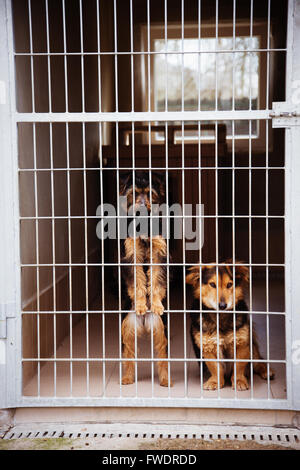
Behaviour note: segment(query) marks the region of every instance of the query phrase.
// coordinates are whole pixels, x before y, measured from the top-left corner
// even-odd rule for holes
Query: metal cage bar
[[[112,49],[105,51],[102,43],[105,3],[95,0],[96,47],[94,51],[86,50],[85,38],[87,33],[84,1],[77,1],[79,52],[69,44],[68,4],[61,1],[62,51],[52,50],[52,24],[50,20],[50,2],[44,0],[45,52],[36,49],[35,8],[30,0],[25,0],[24,7],[27,12],[29,47],[21,51],[12,47],[12,31],[9,43],[11,88],[15,81],[13,68],[19,58],[29,65],[30,112],[14,108],[13,93],[10,89],[12,135],[18,132],[19,146],[27,131],[32,134],[32,156],[25,156],[13,146],[13,159],[20,164],[9,171],[20,179],[19,192],[21,198],[24,178],[34,183],[27,191],[34,199],[33,213],[27,213],[22,204],[18,215],[14,212],[21,242],[25,224],[34,228],[35,258],[26,258],[22,242],[20,260],[16,249],[17,271],[22,270],[22,283],[31,269],[36,275],[31,302],[25,305],[26,282],[16,293],[16,305],[23,301],[20,318],[16,320],[19,343],[26,330],[26,322],[36,321],[35,344],[30,354],[20,351],[17,364],[19,388],[13,401],[20,406],[82,405],[87,406],[187,406],[283,409],[299,406],[296,393],[299,386],[291,359],[291,346],[297,339],[287,320],[294,322],[295,302],[286,296],[286,308],[277,311],[272,298],[271,275],[284,270],[285,293],[295,284],[291,277],[297,269],[291,255],[291,247],[298,252],[294,236],[291,232],[292,220],[299,213],[297,203],[291,204],[299,168],[287,155],[295,153],[295,142],[299,142],[298,127],[286,132],[286,158],[284,164],[272,166],[270,147],[272,143],[270,84],[272,71],[270,61],[273,53],[286,55],[295,76],[295,55],[290,47],[291,36],[289,32],[286,48],[271,44],[272,2],[268,0],[266,19],[266,42],[255,48],[253,41],[255,34],[254,1],[250,1],[249,33],[250,47],[239,49],[238,38],[237,0],[232,1],[232,49],[223,48],[220,1],[215,2],[214,51],[203,45],[204,34],[202,0],[196,1],[197,33],[195,50],[186,50],[186,27],[188,20],[185,2],[181,0],[178,24],[180,50],[170,50],[172,36],[169,32],[171,2],[163,1],[161,32],[165,48],[160,51],[153,50],[153,32],[155,25],[151,0],[145,3],[146,32],[144,50],[137,50],[134,1],[129,0],[127,7],[128,24],[122,26],[124,10],[118,1],[114,0],[108,19],[112,27]],[[177,178],[176,183],[183,209],[180,215],[161,215],[161,221],[167,223],[167,235],[171,235],[170,222],[182,222],[182,236],[179,260],[172,261],[172,238],[166,238],[167,254],[164,263],[153,261],[153,228],[155,215],[150,214],[149,261],[137,262],[137,240],[134,236],[133,263],[122,262],[121,223],[132,217],[121,213],[119,198],[121,173],[130,171],[134,189],[138,171],[149,175],[149,199],[152,208],[155,171],[162,171],[166,189],[166,202],[169,206],[173,178]],[[122,268],[132,267],[135,304],[138,294],[138,267],[149,273],[150,290],[149,303],[153,301],[153,285],[157,268],[166,268],[166,336],[168,347],[164,360],[168,366],[168,385],[165,391],[157,386],[156,366],[162,361],[156,353],[155,321],[152,315],[150,325],[150,353],[145,356],[138,351],[140,319],[136,314],[134,321],[134,357],[124,357],[122,330],[124,314],[135,312],[134,307],[125,310],[123,304]],[[237,370],[245,360],[238,356],[238,320],[240,312],[236,308],[237,270],[240,266],[249,269],[249,306],[240,314],[249,316],[250,352],[246,362],[250,364],[249,391],[243,397],[237,382]],[[218,296],[224,287],[218,282],[224,266],[222,258],[223,236],[231,244],[232,259],[226,263],[233,273],[233,307],[227,311],[232,316],[233,354],[230,358],[222,356],[221,310]],[[206,261],[202,247],[202,231],[197,261],[191,262],[186,246],[187,223],[200,221],[214,226],[210,236],[216,260]],[[102,224],[100,244],[90,252],[90,225],[105,217],[116,221],[117,237],[114,249],[117,261],[109,260]],[[212,211],[195,215],[188,214],[184,205],[191,193],[187,175],[195,173],[195,200],[201,205],[205,199],[206,175],[212,174],[211,187],[214,204]],[[249,58],[248,83],[248,109],[237,109],[237,66],[241,51]],[[265,56],[265,102],[261,109],[253,107],[254,56]],[[221,91],[220,64],[224,54],[232,58],[231,106],[224,110],[220,104]],[[211,53],[214,61],[214,109],[205,109],[202,99],[204,80],[201,69]],[[191,53],[197,56],[196,110],[186,110],[187,92],[186,60]],[[270,201],[271,176],[285,177],[285,212],[273,214]],[[204,308],[203,266],[216,268],[216,309]],[[206,331],[202,327],[207,314],[216,314],[216,355],[215,359],[204,357],[203,350]],[[285,261],[274,262],[271,255],[272,225],[274,221],[285,225]],[[273,357],[271,349],[271,329],[279,317],[284,323],[287,337],[285,357]],[[190,265],[199,266],[200,304],[199,309],[191,309],[185,278]],[[155,77],[154,57],[164,58],[163,111],[155,109],[152,93]],[[55,112],[53,78],[56,72],[52,61],[61,57],[63,69],[64,112]],[[44,59],[46,64],[48,112],[37,112],[39,99],[39,67],[35,59]],[[95,59],[97,74],[95,82],[99,112],[88,111],[89,90],[87,58]],[[72,75],[70,59],[79,57],[80,82],[79,91],[81,112],[73,112],[71,88]],[[228,120],[232,129],[229,144],[231,158],[225,166],[220,159],[219,124]],[[174,111],[170,106],[172,87],[168,79],[177,53],[180,80],[178,109]],[[202,121],[208,121],[214,126],[212,165],[206,164],[202,137],[205,133],[201,126]],[[275,365],[286,378],[287,394],[274,399],[269,373]],[[194,357],[188,334],[189,314],[199,318],[200,358]],[[265,356],[257,359],[254,353],[254,323],[255,319],[265,325]],[[122,166],[124,156],[120,133],[123,122],[131,125],[131,163]],[[257,172],[261,172],[264,183],[265,211],[261,214],[255,212],[254,188],[257,183]],[[258,222],[264,225],[265,262],[257,261],[253,242]],[[116,215],[104,217],[103,206],[110,189],[110,174],[115,178]],[[248,164],[240,163],[238,121],[247,125]],[[265,364],[268,372],[264,396],[257,397],[257,383],[254,377],[255,364]],[[105,63],[112,58],[112,110],[107,106],[104,85]],[[120,88],[125,57],[128,56],[129,107],[125,112]],[[204,363],[217,365],[217,391],[206,391]],[[142,111],[138,108],[137,64],[139,60],[144,64],[145,93]],[[192,122],[197,124],[195,166],[189,165],[188,126]],[[254,126],[265,136],[264,164],[256,163]],[[160,125],[165,129],[161,161],[157,166],[153,128]],[[221,388],[222,363],[232,365],[234,372],[232,380],[233,391]],[[222,213],[222,179],[227,171],[231,184],[227,197],[231,205],[229,213]],[[247,208],[240,213],[237,202],[241,172],[245,172],[248,188],[244,195]],[[67,317],[69,354],[60,357],[59,345],[62,340],[59,325]],[[57,214],[59,193],[57,178],[65,177],[66,215]],[[89,184],[98,171],[96,187],[101,209],[100,214],[93,214]],[[245,240],[249,259],[239,264],[239,247],[242,238],[239,226],[243,222],[248,224]],[[41,244],[45,237],[41,224],[50,224],[51,258],[45,261]],[[26,367],[36,370],[36,393],[26,395],[25,385]],[[133,389],[122,384],[125,362],[133,362],[135,374]],[[82,164],[75,162],[75,123],[80,123],[78,137],[82,147]],[[43,379],[48,364],[52,372],[53,394],[45,395]],[[66,367],[70,393],[62,396],[59,371]],[[97,269],[98,306],[92,305],[92,269]],[[175,123],[181,127],[179,144],[169,142],[170,126]],[[51,325],[52,356],[43,343],[46,321]],[[108,142],[115,151],[115,167],[107,165],[104,149]],[[56,131],[64,129],[64,146],[58,165]],[[82,229],[82,253],[79,261],[73,224]],[[289,0],[288,22],[295,30],[293,12],[299,14],[296,2]],[[116,268],[116,301],[114,307],[110,290],[111,273]],[[40,149],[42,132],[48,133],[48,160]],[[48,179],[50,191],[48,214],[41,184]],[[99,146],[99,166],[90,160],[90,146]],[[11,1],[1,0],[1,6],[12,25]],[[83,348],[79,353],[75,334],[82,321]],[[44,282],[48,274],[51,278],[51,308],[44,304],[49,288]],[[140,145],[147,147],[149,152],[141,166],[138,161]],[[128,28],[128,50],[123,50],[121,27]],[[257,308],[256,299],[258,283],[266,308]],[[171,278],[176,269],[180,271],[177,292],[173,290]],[[65,282],[66,307],[62,308],[59,282]],[[66,257],[61,261],[59,236],[65,237]],[[82,276],[83,303],[78,306],[77,298],[80,275]],[[81,196],[82,214],[75,214],[74,201]],[[94,390],[93,375],[98,365],[102,374]],[[143,123],[147,129],[139,140],[137,123]],[[84,380],[78,393],[78,370],[83,370]],[[178,152],[178,167],[172,161],[173,146]],[[148,364],[150,371],[146,386],[143,374]],[[82,187],[74,193],[74,181],[82,181]],[[109,342],[113,332],[116,345],[114,353]],[[97,128],[97,135],[91,145],[90,131]],[[65,224],[66,232],[57,233],[59,223]],[[179,291],[182,298],[174,307],[174,299]],[[95,356],[95,334],[100,345]],[[170,384],[174,373],[177,381],[173,389]],[[292,88],[287,75],[287,92]],[[200,376],[194,376],[198,362]],[[61,281],[60,270],[67,276]],[[224,225],[230,231],[224,236]],[[174,325],[177,318],[182,328]],[[133,189],[133,205],[137,196]],[[134,232],[138,231],[134,216]],[[194,380],[198,388],[194,396]]]

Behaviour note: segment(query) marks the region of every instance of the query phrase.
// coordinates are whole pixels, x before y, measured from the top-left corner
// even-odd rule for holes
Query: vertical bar
[[[65,0],[62,0],[62,6],[63,26],[63,34],[64,54],[64,69],[65,89],[65,99],[66,111],[67,113],[69,108],[68,99],[68,79],[67,58],[67,53],[66,32],[66,25],[65,4]]]
[[[181,0],[181,53],[182,51],[181,58],[181,95],[182,93],[181,99],[182,103],[181,110],[184,111],[184,0]],[[182,140],[183,138],[183,133],[182,135]]]
[[[84,229],[85,251],[85,291],[86,289],[85,298],[86,320],[86,359],[89,359],[89,312],[88,314],[89,306],[88,278],[88,238],[87,221],[88,223],[87,214],[87,195],[86,164],[86,125],[83,121],[82,126],[82,132],[83,154],[83,172],[84,194]],[[90,374],[89,366],[90,364],[88,360],[86,362],[87,386],[87,394],[89,397],[89,372]]]
[[[233,267],[232,265],[233,281],[233,308],[232,306],[233,314],[233,322],[234,344],[234,358],[233,356],[234,364],[234,390],[235,400],[237,397],[236,370],[236,310],[235,312],[236,304],[235,290],[236,284],[235,268],[236,260],[235,232],[235,214],[236,216],[235,207],[235,182],[236,178],[235,165],[235,122],[233,119],[232,124],[232,168],[233,166],[232,173],[232,216],[233,214],[232,221],[232,259]]]
[[[131,107],[133,113],[134,111],[134,71],[133,54],[134,50],[133,43],[133,7],[132,0],[130,0],[130,45],[131,55],[130,53],[131,61]],[[134,232],[134,237],[133,241],[134,245],[134,258],[133,262],[134,278],[134,306],[136,306],[137,294],[137,269],[136,246],[136,215],[134,211],[134,218],[133,222]],[[135,392],[136,398],[138,395],[138,357],[137,359],[138,351],[138,346],[137,323],[137,317],[135,312],[135,322],[134,326],[135,330],[135,371]],[[133,188],[135,188],[135,125],[132,121],[131,135],[132,133],[132,172]],[[135,208],[136,199],[135,190],[133,190],[133,207]]]
[[[73,356],[73,342],[72,334],[73,336],[72,321],[72,312],[73,308],[72,297],[72,259],[71,236],[71,209],[70,186],[70,160],[69,137],[69,123],[67,122],[65,123],[66,137],[66,142],[67,164],[67,190],[68,224],[68,253],[69,265],[68,269],[69,275],[69,307],[70,315],[69,313],[70,335],[70,394],[72,397],[73,389],[73,364],[72,360]]]
[[[51,114],[52,110],[52,105],[51,86],[51,72],[50,53],[50,48],[49,29],[49,15],[48,4],[48,0],[45,0],[46,18],[46,26],[47,46],[47,59],[48,79],[48,84],[49,104],[49,111]]]
[[[56,337],[56,311],[57,307],[56,300],[56,271],[55,267],[56,261],[56,256],[55,249],[56,251],[55,234],[55,216],[54,209],[55,205],[54,200],[54,187],[53,154],[53,124],[49,122],[50,144],[50,156],[51,178],[51,222],[52,230],[52,260],[53,264],[52,271],[53,293],[53,326],[54,342],[53,346],[54,350],[54,396],[56,396],[56,382],[57,374],[56,353],[57,344]]]
[[[271,4],[271,0],[268,0],[268,9],[267,28],[267,63],[266,82],[266,109],[269,109],[269,96],[270,76],[270,20]]]
[[[122,324],[121,307],[122,309],[121,294],[121,261],[120,238],[120,214],[119,191],[120,186],[119,182],[120,178],[119,171],[120,166],[119,163],[119,124],[117,120],[116,125],[116,166],[117,202],[117,218],[118,238],[117,242],[118,242],[117,250],[118,264],[118,308],[119,330],[119,374],[120,392],[120,396],[122,396],[122,363],[121,359],[122,355],[122,340],[121,336]]]
[[[87,230],[87,193],[86,170],[86,140],[85,133],[86,127],[85,123],[82,123],[82,132],[83,154],[83,169],[84,191],[84,228],[85,236],[84,234],[85,244],[85,284],[86,296],[85,300],[86,318],[86,358],[89,359],[89,316],[88,312],[89,308],[88,291],[88,246],[87,241],[88,237]],[[79,4],[80,22],[80,38],[81,60],[81,82],[82,86],[81,90],[82,96],[82,110],[84,113],[85,108],[84,65],[84,56],[83,33],[83,27],[82,4],[82,0],[80,0]],[[89,396],[89,362],[87,359],[86,364],[86,370],[87,378],[86,376],[87,386],[87,396]]]
[[[188,395],[187,382],[187,347],[186,328],[187,324],[186,317],[186,285],[185,281],[186,275],[186,267],[185,244],[185,163],[184,140],[184,121],[181,122],[182,130],[182,142],[181,146],[182,156],[182,210],[183,216],[182,233],[183,269],[183,299],[184,317],[183,315],[184,327],[183,336],[184,342],[184,395],[185,399]]]
[[[40,285],[39,270],[40,266],[39,261],[39,235],[38,202],[37,176],[37,164],[36,141],[36,123],[33,123],[33,146],[34,168],[34,189],[35,211],[35,225],[36,247],[36,265],[37,263],[36,272],[37,296],[37,347],[38,369],[37,373],[38,387],[38,397],[40,397]]]
[[[268,123],[267,119],[265,123],[266,129],[266,196],[265,194],[266,200],[266,314],[266,323],[267,345],[267,376],[268,398],[269,400],[271,395],[270,390],[270,366],[269,359],[270,361],[269,328],[269,130]],[[266,105],[266,109],[270,108],[269,107],[269,92],[270,70],[270,22],[271,4],[271,0],[268,0],[268,22],[267,45],[267,88]]]
[[[215,227],[216,235],[215,233],[216,255],[216,293],[217,297],[216,304],[217,333],[217,363],[218,385],[218,399],[220,399],[220,332],[219,315],[220,317],[219,306],[219,241],[218,232],[219,228],[218,223],[218,212],[219,214],[218,205],[218,123],[219,122],[215,121],[215,181]]]
[[[137,296],[137,268],[136,245],[136,214],[134,211],[134,240],[133,238],[134,246],[134,302],[134,306],[136,306]],[[138,346],[137,323],[137,314],[135,314],[135,373],[135,392],[136,398],[138,395]],[[133,121],[132,124],[132,168],[133,184],[133,188],[135,188],[135,125]],[[133,206],[135,209],[136,201],[136,195],[134,189],[133,194]]]
[[[187,354],[186,323],[186,285],[185,281],[186,275],[186,269],[185,246],[185,169],[184,171],[185,164],[184,141],[184,121],[181,122],[182,148],[182,199],[183,217],[183,221],[182,228],[183,226],[182,237],[183,265],[183,295],[184,315],[183,319],[184,323],[184,339],[184,397],[188,397],[187,372],[187,360],[186,362]],[[182,51],[181,58],[182,56],[181,65],[181,98],[182,104],[181,108],[184,112],[184,0],[181,0],[181,53]]]
[[[117,11],[116,0],[114,0],[114,53],[115,73],[115,111],[118,112],[118,58],[117,53],[118,49],[117,36]]]
[[[152,209],[152,163],[151,140],[151,123],[149,120],[148,125],[148,156],[149,178],[150,202],[151,209],[150,220],[150,300],[149,298],[150,304],[150,311],[153,301],[153,245],[152,247],[153,240],[152,233],[153,227],[152,218],[153,214]],[[154,396],[154,355],[153,318],[154,313],[151,310],[151,379],[152,399]]]
[[[233,278],[233,320],[234,342],[234,362],[233,366],[234,370],[234,394],[236,399],[237,395],[236,376],[236,330],[235,295],[235,289],[236,285],[235,280],[235,218],[235,181],[236,177],[235,168],[235,122],[233,119],[232,124],[232,189],[232,212],[233,216],[232,223],[232,255],[233,264],[232,268]],[[235,76],[236,44],[236,0],[233,0],[233,51],[232,85],[233,89],[232,96],[232,106],[233,112],[235,109]]]
[[[167,340],[168,372],[168,397],[170,397],[171,371],[171,364],[170,357],[171,353],[170,348],[171,345],[170,340],[170,262],[169,245],[170,229],[170,225],[169,212],[168,212],[165,219],[167,228],[166,232],[167,240],[166,239],[167,247],[167,308]],[[168,146],[169,142],[168,133],[168,122],[165,122],[165,163],[166,171],[165,175],[166,179],[166,202],[167,212],[169,209],[169,185],[168,154]]]
[[[150,0],[147,0],[147,49],[148,53],[147,57],[148,65],[148,111],[151,112],[151,73],[150,66],[151,68],[150,54],[151,46],[150,41],[151,41],[150,18]],[[153,276],[152,264],[153,262],[152,233],[152,211],[150,217],[150,280],[150,310],[152,303],[153,298],[152,294]],[[153,399],[154,393],[154,364],[153,362],[154,354],[153,341],[154,343],[153,332],[153,314],[151,311],[151,395]],[[152,208],[152,187],[151,189],[152,184],[151,177],[152,177],[151,168],[151,123],[149,120],[148,125],[148,150],[149,172],[150,198],[151,210]]]
[[[219,122],[215,121],[215,183],[215,187],[216,195],[215,193],[216,213],[215,225],[216,235],[216,274],[217,284],[216,282],[217,290],[217,314],[216,312],[217,320],[217,362],[218,384],[218,399],[220,399],[220,346],[219,315],[220,317],[219,308],[219,241],[218,232],[219,228],[218,221],[218,159],[218,123]],[[217,78],[218,74],[218,55],[217,51],[218,47],[218,0],[216,0],[215,4],[216,14],[215,37],[215,110],[219,109],[218,108],[218,80]]]
[[[101,226],[101,259],[102,263],[101,270],[101,286],[102,290],[101,294],[102,314],[102,374],[102,388],[103,386],[102,394],[104,398],[106,395],[106,355],[105,332],[105,272],[104,267],[105,263],[104,240],[104,228],[102,223]],[[103,166],[102,137],[102,124],[99,122],[98,126],[99,130],[99,143],[100,175],[100,193],[101,217],[102,221],[104,216],[103,206],[104,202],[103,189]]]
[[[121,307],[122,304],[121,299],[121,268],[120,233],[120,222],[119,215],[120,217],[119,196],[119,179],[120,181],[119,174],[119,124],[117,120],[115,129],[116,135],[116,172],[117,194],[117,215],[118,237],[118,245],[117,249],[118,261],[118,303],[119,335],[119,374],[120,392],[120,396],[122,396],[122,363],[121,359],[122,351],[122,343],[121,332],[122,328]],[[118,58],[117,54],[118,48],[117,25],[117,7],[116,0],[114,0],[114,51],[115,73],[115,102],[116,100],[115,109],[116,113],[118,113],[119,106],[118,105]]]
[[[254,381],[253,373],[254,375],[253,366],[253,318],[252,314],[253,306],[253,290],[252,261],[253,263],[252,256],[252,122],[253,121],[249,120],[249,184],[249,210],[248,208],[249,216],[249,271],[249,297],[250,319],[250,356],[251,360],[250,365],[251,397],[252,399],[254,395],[254,389],[253,391],[254,384],[253,379]]]
[[[21,338],[23,315],[22,316],[21,295],[20,241],[20,222],[16,216],[19,208],[17,146],[18,128],[13,116],[16,110],[15,83],[15,64],[13,56],[13,34],[12,1],[2,0],[0,5],[0,77],[6,89],[6,100],[2,101],[0,117],[0,138],[1,144],[0,175],[1,196],[0,209],[2,224],[0,231],[0,255],[1,263],[0,300],[1,304],[14,301],[16,320],[7,320],[6,327],[6,332],[9,336],[9,340],[0,340],[1,346],[6,345],[6,358],[5,365],[0,365],[0,408],[14,408],[21,397],[23,380],[22,373],[22,359]]]
[[[266,324],[267,346],[267,378],[268,396],[268,400],[271,397],[269,371],[270,373],[270,362],[269,364],[270,357],[269,324],[269,147],[269,132],[268,123],[267,119],[265,123],[266,127],[266,183],[265,181],[266,187],[266,240]]]
[[[232,95],[232,110],[235,110],[235,72],[236,46],[236,0],[233,0],[233,52],[233,58],[232,77],[232,88],[233,86]]]
[[[79,0],[79,5],[80,25],[80,34],[81,64],[81,84],[82,112],[85,112],[85,92],[84,85],[85,81],[84,76],[84,56],[83,35],[83,28],[82,7],[82,0]]]
[[[102,110],[102,99],[101,80],[101,54],[100,56],[101,50],[101,44],[100,39],[101,35],[100,26],[100,18],[99,14],[100,4],[101,6],[100,0],[95,0],[96,2],[97,16],[96,18],[97,22],[97,62],[98,82],[98,86],[99,110],[100,114]]]
[[[202,245],[203,241],[201,237],[202,237],[202,224],[203,220],[201,216],[200,238],[199,257],[200,266],[199,267],[199,280],[200,288],[199,309],[200,309],[199,313],[200,335],[200,392],[200,396],[203,397],[203,342],[202,319],[203,314],[202,309],[202,262],[203,264],[202,255]],[[202,184],[201,177],[202,179],[201,162],[201,123],[202,122],[198,121],[198,190],[199,204],[203,203],[202,202]],[[199,3],[199,9],[200,7],[200,1]],[[201,214],[202,217],[202,211]]]
[[[203,339],[202,322],[203,318],[202,305],[202,262],[203,264],[202,255],[202,228],[203,218],[201,217],[200,237],[199,256],[199,278],[200,290],[199,307],[200,341],[200,396],[203,397]],[[201,110],[201,45],[201,0],[198,0],[198,65],[198,110]],[[202,184],[201,177],[202,179],[201,162],[201,123],[202,122],[198,121],[198,192],[199,204],[203,203],[202,202]],[[202,217],[202,211],[201,214]]]
[[[35,211],[35,225],[36,247],[36,265],[37,263],[36,272],[37,298],[37,355],[38,359],[37,378],[37,394],[40,398],[40,296],[39,273],[39,230],[38,207],[37,179],[37,165],[36,142],[36,123],[33,123],[33,146],[34,168],[34,189]],[[30,53],[31,79],[32,101],[32,112],[35,112],[35,92],[33,52],[32,18],[31,4],[31,0],[28,0],[29,31]]]
[[[201,52],[200,54],[201,46],[201,0],[198,0],[198,52],[198,102],[198,111],[202,110],[201,109]],[[200,138],[200,134],[198,134],[199,140]],[[200,139],[199,141],[199,146],[200,144]]]
[[[148,112],[152,111],[151,110],[151,74],[150,69],[151,65],[150,58],[150,0],[147,0],[147,65],[148,69],[147,73],[148,77]]]
[[[252,168],[252,122],[253,121],[249,120],[249,296],[250,318],[250,395],[253,400],[254,394],[254,382],[253,359],[253,317],[252,312],[253,308],[252,285],[253,280],[252,275]],[[253,0],[251,0],[250,5],[250,30],[251,48],[253,48]],[[252,53],[250,53],[250,87],[249,108],[251,111],[252,107]]]
[[[31,4],[31,0],[28,0],[28,6],[29,26],[29,32],[30,52],[30,56],[31,76],[31,80],[32,100],[32,111],[34,114],[35,110],[35,92],[34,71],[34,65],[33,58],[34,60],[33,51],[33,47],[32,26],[32,19]]]
[[[102,312],[101,316],[102,322],[102,397],[106,396],[106,349],[105,338],[105,265],[104,238],[104,228],[102,222],[101,227],[101,260],[102,264],[101,269],[101,300]],[[101,58],[100,54],[101,50],[101,43],[100,16],[99,12],[101,5],[100,0],[95,0],[97,13],[96,17],[97,31],[97,61],[98,83],[99,112],[101,113],[102,109],[102,101],[101,78]],[[100,121],[98,125],[99,139],[99,152],[100,168],[99,167],[100,190],[101,221],[104,216],[103,206],[104,202],[103,187],[103,159],[102,144],[103,140],[102,135],[102,129],[103,125]]]
[[[168,42],[167,21],[167,10],[168,6],[167,4],[167,0],[164,0],[164,26],[165,46],[165,71],[166,75],[165,84],[165,111],[168,111]],[[165,130],[167,131],[167,127]],[[164,135],[167,136],[167,134]]]
[[[131,55],[130,53],[131,65],[131,111],[134,112],[134,73],[133,48],[133,9],[132,0],[130,0],[130,47]]]
[[[250,52],[249,59],[249,67],[250,71],[249,84],[249,110],[252,110],[252,62],[253,52]],[[253,46],[253,0],[251,0],[250,3],[250,39],[251,49],[255,48]]]
[[[215,36],[216,34],[215,41],[215,110],[218,110],[218,51],[217,53],[218,47],[218,8],[219,10],[218,0],[216,0],[216,21]]]

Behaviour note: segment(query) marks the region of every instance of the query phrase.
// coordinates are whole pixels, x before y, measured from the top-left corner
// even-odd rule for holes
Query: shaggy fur
[[[158,358],[167,359],[167,342],[164,323],[161,317],[164,312],[163,301],[166,295],[166,274],[167,248],[166,241],[159,233],[152,237],[142,234],[137,237],[125,239],[123,246],[123,254],[122,261],[128,265],[122,268],[122,275],[125,282],[128,308],[136,311],[126,315],[122,323],[123,357],[133,359],[136,355],[135,346],[135,336],[141,337],[144,332],[153,332],[154,347]],[[134,184],[131,172],[122,178],[121,183],[120,195],[127,197],[127,209],[134,207],[134,213],[142,207],[147,209],[148,214],[152,214],[152,205],[164,203],[165,189],[161,176],[152,171],[151,178],[151,195],[150,190],[149,174],[141,171],[136,171]],[[122,380],[122,384],[132,384],[135,379],[135,368],[134,361],[124,362],[124,374]],[[169,386],[168,375],[168,362],[158,361],[158,370],[160,385]]]

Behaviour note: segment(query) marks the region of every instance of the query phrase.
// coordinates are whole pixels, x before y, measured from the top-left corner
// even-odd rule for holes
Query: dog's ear
[[[215,266],[202,266],[202,284],[207,284],[210,278],[214,272],[215,272],[216,268]]]
[[[132,173],[129,171],[125,172],[120,172],[119,179],[120,194],[124,194],[128,188],[128,187],[131,183],[132,179]]]
[[[192,266],[192,267],[188,269],[189,273],[186,277],[186,282],[187,284],[191,284],[194,287],[196,287],[198,283],[199,285],[200,275],[200,266]]]
[[[204,284],[208,283],[207,282],[207,274],[209,270],[209,267],[205,266],[199,267],[201,266],[192,266],[192,267],[188,269],[189,273],[186,277],[186,283],[189,284],[193,285],[193,287],[197,287],[200,283],[200,276],[201,278],[201,282]]]
[[[224,263],[226,269],[230,277],[233,279],[233,273],[235,273],[235,283],[237,286],[242,284],[245,283],[249,283],[249,267],[245,266],[243,261],[237,260],[236,259],[235,264],[233,267],[233,261],[231,258],[226,260]]]
[[[238,261],[235,267],[235,270],[236,284],[249,283],[249,268],[246,266],[242,265],[242,262]]]
[[[152,171],[151,177],[154,185],[157,186],[159,194],[162,195],[166,194],[165,193],[165,189],[166,185],[165,180],[165,175],[156,171]]]

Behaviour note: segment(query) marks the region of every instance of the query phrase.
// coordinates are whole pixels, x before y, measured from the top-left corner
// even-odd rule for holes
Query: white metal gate
[[[256,0],[249,0],[249,18],[245,25],[238,17],[240,1],[233,0],[229,17],[222,21],[222,0],[216,0],[213,10],[214,22],[202,22],[205,1],[192,1],[197,14],[191,23],[185,0],[177,1],[179,22],[172,20],[172,2],[160,1],[160,20],[155,20],[157,0],[144,0],[144,17],[136,28],[135,0],[127,1],[126,36],[121,27],[120,1],[77,1],[74,12],[69,1],[20,2],[24,9],[12,11],[12,1],[0,0],[0,22],[1,189],[1,276],[0,403],[2,407],[29,406],[145,406],[224,407],[278,409],[299,409],[300,403],[298,282],[300,194],[299,189],[299,83],[300,1],[290,0],[287,7],[288,26],[286,44],[277,46],[271,42],[272,14],[276,1],[266,0],[264,17],[259,22],[255,16]],[[129,312],[122,306],[120,235],[107,252],[103,237],[96,245],[90,241],[103,212],[95,212],[95,200],[101,204],[117,198],[122,174],[129,170],[134,180],[138,172],[163,172],[166,190],[167,205],[172,180],[182,207],[193,191],[197,202],[208,206],[199,214],[182,212],[177,218],[183,221],[183,237],[173,250],[180,254],[172,261],[172,240],[167,237],[166,278],[166,303],[168,383],[166,387],[159,387],[155,373],[153,322],[150,328],[150,352],[143,356],[134,355],[135,381],[130,385],[122,385],[122,314]],[[234,272],[238,263],[240,246],[246,246],[248,260],[243,263],[250,271],[249,314],[252,335],[252,320],[262,322],[266,370],[276,366],[283,384],[278,395],[269,378],[261,389],[253,377],[254,356],[249,357],[250,369],[249,390],[204,390],[204,359],[198,377],[197,360],[190,350],[188,325],[191,300],[185,281],[188,266],[222,264],[220,234],[230,247]],[[186,251],[186,222],[192,219],[204,221],[208,228],[208,256],[202,248],[196,250],[200,258],[196,259]],[[286,56],[286,102],[272,103],[271,77],[276,53]],[[279,164],[272,161],[271,147],[276,145],[272,128],[284,128],[284,158]],[[284,255],[272,261],[273,224],[278,224]],[[238,97],[238,59],[246,70],[246,93]],[[277,193],[284,191],[283,211],[273,211],[271,196]],[[272,336],[276,323],[284,349],[283,356],[276,352],[276,335]],[[116,271],[116,299],[114,304],[109,287],[114,267]],[[280,310],[273,301],[283,286],[285,306]],[[119,234],[122,216],[117,202],[117,212],[114,216]],[[255,249],[264,243],[263,261],[256,259]],[[119,98],[125,81],[128,91],[127,103]],[[263,283],[263,308],[255,300]],[[264,211],[255,208],[256,197],[264,199]],[[150,255],[151,289],[156,263]],[[222,147],[228,149],[229,160],[220,161]],[[226,361],[235,367],[241,362],[235,355]],[[231,74],[230,93],[221,87]],[[184,84],[194,78],[194,95]],[[179,271],[178,285],[172,285],[171,276]],[[237,204],[237,197],[245,198],[247,209]],[[205,85],[203,71],[215,78]],[[99,188],[98,199],[94,199],[89,188]],[[102,29],[111,35],[104,47]],[[95,148],[99,148],[100,165],[93,157]],[[229,55],[232,59],[230,68],[221,61]],[[225,359],[217,355],[218,371]],[[18,22],[18,17],[28,26],[26,32]],[[256,157],[255,151],[264,155],[262,164]],[[61,30],[56,38],[53,32],[54,24]],[[73,24],[70,15],[75,12],[78,22]],[[136,245],[133,264],[138,268]],[[239,157],[247,153],[246,165]],[[60,12],[57,25],[54,9]],[[255,238],[260,232],[263,223],[263,237]],[[93,304],[95,291],[100,299]],[[208,259],[214,251],[214,263]],[[210,208],[210,191],[214,199]],[[172,303],[177,294],[181,300]],[[242,227],[246,221],[246,236]]]

